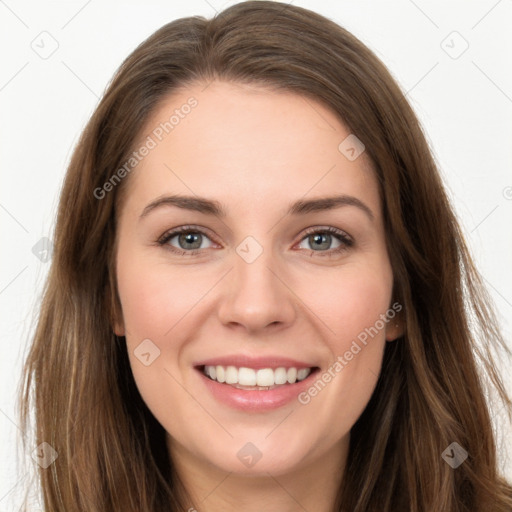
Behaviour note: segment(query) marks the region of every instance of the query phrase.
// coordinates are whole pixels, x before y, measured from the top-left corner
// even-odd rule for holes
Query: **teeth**
[[[274,383],[277,385],[281,385],[286,383],[287,381],[287,371],[285,368],[281,367],[277,368],[274,372]]]
[[[274,369],[271,368],[255,369],[244,367],[239,368],[232,366],[225,367],[220,365],[215,366],[205,366],[203,371],[205,375],[219,382],[237,386],[246,386],[254,389],[274,387],[278,385],[293,384],[298,381],[304,380],[311,372],[313,368],[302,368],[298,370],[294,367],[287,368],[281,367]]]
[[[310,373],[310,369],[305,368],[297,371],[297,380],[300,381],[304,380],[309,374]]]
[[[296,382],[297,378],[297,369],[292,367],[293,368],[289,368],[287,372],[287,379],[288,383],[292,384],[292,383]]]
[[[226,374],[224,367],[220,366],[217,366],[216,369],[216,380],[221,383],[224,383],[226,379],[225,373]]]
[[[256,384],[259,386],[274,386],[275,382],[274,370],[268,368],[265,369],[260,369],[255,373],[256,377]],[[239,375],[241,375],[242,369],[240,369]],[[250,371],[254,373],[251,369]]]

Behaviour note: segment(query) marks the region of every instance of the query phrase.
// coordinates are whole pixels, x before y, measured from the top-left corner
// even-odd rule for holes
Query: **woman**
[[[333,22],[305,9],[272,2],[245,2],[229,8],[213,19],[185,18],[165,25],[142,44],[122,64],[86,128],[72,158],[62,192],[55,235],[55,250],[35,339],[26,364],[22,419],[26,422],[33,384],[38,443],[41,453],[40,476],[46,509],[54,511],[282,510],[349,511],[509,511],[512,506],[512,487],[499,475],[485,382],[476,368],[479,363],[509,410],[511,404],[492,362],[491,348],[505,347],[417,119],[385,67],[359,40]]]

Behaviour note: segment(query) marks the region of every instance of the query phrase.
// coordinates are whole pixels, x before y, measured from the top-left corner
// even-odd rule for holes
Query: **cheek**
[[[119,294],[123,315],[128,353],[133,376],[143,400],[158,420],[168,428],[179,429],[181,424],[173,415],[168,415],[169,396],[176,406],[189,405],[189,400],[179,383],[182,379],[179,366],[180,352],[197,330],[198,314],[201,310],[199,301],[218,280],[218,275],[211,272],[206,275],[174,269],[167,265],[156,262],[149,262],[133,256],[118,259],[117,273]]]
[[[175,340],[173,328],[177,325],[182,328],[187,319],[186,314],[201,295],[197,287],[184,285],[181,281],[185,279],[174,273],[171,277],[168,270],[159,265],[142,264],[135,259],[126,258],[119,263],[117,271],[119,294],[122,308],[127,348],[132,374],[142,399],[159,422],[174,431],[180,429],[180,421],[168,414],[170,399],[175,405],[180,405],[183,398],[183,391],[178,382],[179,374],[174,363],[179,359],[181,344],[169,342]]]
[[[122,262],[118,267],[118,286],[126,332],[134,340],[138,339],[151,338],[162,340],[169,332],[197,303],[207,290],[214,285],[216,276],[202,277],[188,274],[184,271],[173,271],[167,266],[160,264],[150,264],[141,261],[138,265],[137,260]]]
[[[317,418],[321,417],[324,411],[329,411],[330,421],[334,421],[338,426],[338,430],[332,432],[333,436],[349,430],[366,406],[373,392],[380,370],[385,343],[385,332],[386,322],[382,319],[390,307],[392,292],[392,272],[388,265],[379,264],[373,267],[369,265],[359,268],[346,268],[334,279],[328,279],[322,288],[322,294],[317,287],[308,305],[327,325],[325,340],[331,353],[331,363],[319,376],[312,387],[306,392],[301,403],[309,403],[310,411]]]
[[[384,315],[390,306],[392,291],[392,273],[389,265],[380,264],[373,266],[368,265],[359,267],[343,268],[335,275],[330,275],[325,279],[318,279],[314,288],[309,287],[307,306],[321,319],[329,330],[332,348],[338,348],[337,352],[344,349],[347,342],[355,338],[366,329],[374,325],[382,313]],[[302,297],[306,293],[305,288]]]

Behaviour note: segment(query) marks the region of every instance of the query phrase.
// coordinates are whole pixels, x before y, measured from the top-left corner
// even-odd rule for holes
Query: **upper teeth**
[[[298,370],[294,367],[287,368],[283,367],[276,368],[275,370],[271,368],[255,369],[244,367],[227,366],[227,367],[219,365],[215,366],[206,365],[203,372],[212,379],[222,383],[231,384],[237,384],[249,386],[261,386],[263,387],[286,384],[287,383],[292,384],[298,381],[304,380],[311,372],[311,368],[303,368]]]

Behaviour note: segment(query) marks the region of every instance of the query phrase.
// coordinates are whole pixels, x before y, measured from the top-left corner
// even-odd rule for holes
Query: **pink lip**
[[[287,368],[294,367],[298,369],[315,367],[315,364],[300,361],[292,359],[275,356],[253,357],[241,355],[232,355],[230,356],[226,356],[208,359],[194,363],[194,367],[211,366],[215,366],[219,365],[224,366],[246,367],[255,369],[270,368],[275,369],[279,367],[283,367]]]
[[[297,399],[298,395],[303,392],[310,386],[318,373],[319,369],[317,368],[305,379],[294,384],[286,384],[267,391],[265,390],[247,390],[239,389],[229,385],[215,381],[206,376],[201,369],[197,369],[201,379],[205,386],[217,401],[230,407],[248,412],[259,413],[279,408]]]

